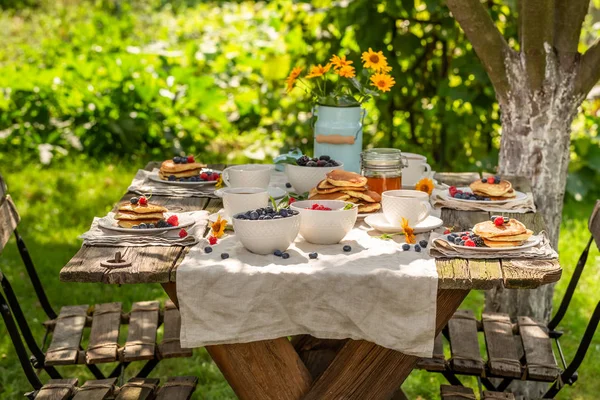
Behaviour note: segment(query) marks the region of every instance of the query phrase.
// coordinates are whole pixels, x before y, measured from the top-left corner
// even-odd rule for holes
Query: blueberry
[[[142,223],[138,225],[139,229],[146,229],[147,227],[148,226],[144,223]]]
[[[428,242],[425,240],[421,240],[420,242],[419,240],[419,244],[422,248],[426,248],[428,246]]]
[[[457,244],[461,246],[464,246],[465,245],[465,241],[464,240],[460,240]]]
[[[281,255],[282,258],[284,259],[288,259],[290,257],[289,253],[285,252],[284,251]]]
[[[318,162],[317,160],[317,165],[318,167],[322,167],[326,166],[327,162],[324,160],[319,160]]]
[[[284,209],[283,209],[279,211],[279,213],[283,218],[284,216],[284,218],[289,216],[288,210]]]
[[[169,175],[168,180],[169,181],[176,181],[176,177],[173,175]]]
[[[253,220],[257,220],[259,216],[259,214],[255,211],[251,211],[249,217],[249,219]]]
[[[273,219],[281,219],[284,217],[278,214],[276,215],[275,216],[274,214]]]
[[[264,220],[266,219],[266,215],[260,215],[258,218],[258,220]]]
[[[291,188],[292,187],[291,183],[288,182],[285,184],[286,188]]]
[[[494,178],[494,182],[495,184],[499,184],[501,180],[500,176],[495,176]]]
[[[305,155],[302,156],[296,160],[296,164],[302,166],[306,166],[306,165],[310,159],[310,158]]]
[[[486,178],[482,178],[481,181],[483,183],[487,183],[487,179]]]
[[[223,260],[229,258],[229,254],[227,253],[221,253],[221,257]]]
[[[139,225],[135,225],[131,227],[133,228],[131,229],[140,229]]]
[[[455,243],[455,241],[456,237],[454,236],[448,236],[447,239],[450,243]]]
[[[510,222],[510,218],[508,217],[503,217],[503,220],[505,224]]]
[[[405,251],[411,250],[410,249],[410,245],[406,243],[402,245],[402,249]]]
[[[179,164],[180,162],[180,157],[176,156],[174,158],[173,156],[173,161],[175,164]]]
[[[185,164],[187,164],[188,163],[187,158],[188,157],[181,157],[180,159],[180,163]]]
[[[206,246],[204,249],[205,253],[207,253],[207,254],[212,252],[213,250],[211,246]]]
[[[281,257],[283,253],[282,252],[281,250],[275,250],[274,253],[275,256]]]
[[[264,218],[266,220],[272,220],[273,218],[273,216],[271,215],[265,215]]]
[[[339,162],[332,160],[331,162],[332,166],[339,166],[340,164]]]
[[[151,223],[149,225],[148,223],[148,228],[151,229],[152,229],[156,228],[155,224]]]
[[[311,167],[315,167],[317,166],[317,162],[315,161],[311,161],[307,162],[306,166]]]
[[[416,252],[421,252],[421,246],[420,248],[419,244],[415,244],[414,249]]]
[[[316,162],[320,160],[318,159],[320,158],[314,157],[310,160]]]
[[[332,158],[331,157],[327,155],[323,155],[318,158],[321,160],[328,161]]]
[[[312,259],[316,259],[318,257],[318,253],[314,252],[310,253],[309,254],[309,258]]]
[[[487,197],[483,199],[485,200],[483,201],[491,201],[491,198]]]
[[[139,200],[140,199],[136,197],[132,197],[130,200],[130,203],[133,204],[138,204]]]
[[[351,246],[347,245],[343,246],[343,251],[346,252],[350,252],[352,250]]]

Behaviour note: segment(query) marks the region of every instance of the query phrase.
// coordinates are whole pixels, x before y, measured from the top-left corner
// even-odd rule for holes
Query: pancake
[[[198,170],[193,170],[176,173],[166,173],[160,170],[158,174],[160,178],[164,180],[168,180],[168,177],[172,175],[176,177],[177,178],[184,178],[188,177],[197,176],[201,173],[201,169],[196,169]]]
[[[494,201],[500,200],[504,200],[514,198],[516,197],[516,192],[512,189],[508,191],[508,192],[501,196],[491,196],[481,192],[475,191],[472,192],[475,194],[483,197],[487,197]]]
[[[143,220],[137,220],[133,221],[125,220],[119,220],[118,222],[118,226],[125,228],[131,228],[136,225],[138,225],[142,223],[150,224],[151,223],[155,224],[161,219],[147,219]]]
[[[361,203],[362,201],[361,199],[353,197],[350,197],[344,201],[350,202],[355,204],[357,203]]]
[[[371,203],[377,203],[381,201],[381,196],[376,192],[368,190],[364,192],[357,191],[351,190],[344,190],[343,192],[353,197],[359,198],[363,201],[365,201]]]
[[[528,229],[526,233],[518,235],[510,236],[490,237],[484,239],[486,240],[494,242],[523,242],[530,238],[533,234],[533,231]]]
[[[367,178],[360,175],[356,173],[342,170],[333,170],[327,174],[327,180],[330,184],[334,186],[349,187],[364,187],[367,183]]]
[[[516,241],[518,242],[512,241],[491,241],[487,239],[483,239],[485,245],[492,248],[512,247],[521,246],[523,243],[523,241]]]
[[[487,238],[496,237],[512,236],[519,235],[527,233],[527,229],[524,224],[514,219],[510,219],[509,222],[501,226],[497,226],[490,220],[476,224],[473,228],[473,232],[477,235],[485,239]]]
[[[335,186],[330,184],[326,179],[318,183],[316,188],[317,192],[322,194],[327,193],[331,193],[346,190],[364,191],[367,190],[366,187],[339,186]]]
[[[501,180],[500,183],[496,184],[485,183],[480,180],[471,183],[469,186],[473,192],[477,192],[482,193],[487,196],[502,196],[508,192],[512,189],[512,185],[509,181]]]
[[[206,167],[206,164],[196,163],[176,164],[171,160],[166,160],[161,164],[160,171],[169,174],[179,173],[181,172],[193,170],[198,170]]]
[[[379,203],[358,203],[358,212],[361,213],[366,213],[375,212],[381,209],[381,204]]]
[[[118,220],[131,220],[136,221],[134,220],[153,219],[163,219],[164,216],[162,212],[156,213],[149,213],[139,214],[127,212],[118,212],[115,216],[114,218]]]
[[[149,203],[144,206],[137,204],[126,203],[122,203],[118,208],[118,212],[126,212],[138,214],[146,214],[159,213],[163,213],[169,211],[165,207],[158,205]]]
[[[312,200],[344,200],[344,201],[350,198],[350,196],[344,193],[340,192],[336,192],[334,193],[323,194],[315,193],[312,197],[309,193],[309,199]]]

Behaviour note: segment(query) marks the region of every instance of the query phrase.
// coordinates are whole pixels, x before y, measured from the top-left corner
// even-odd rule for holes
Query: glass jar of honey
[[[369,189],[381,194],[385,191],[400,189],[402,188],[402,168],[407,166],[406,158],[402,155],[400,150],[391,148],[375,148],[361,152],[361,174],[367,178]]]

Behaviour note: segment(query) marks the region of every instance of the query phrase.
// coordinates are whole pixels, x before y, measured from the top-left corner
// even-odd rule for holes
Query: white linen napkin
[[[158,169],[153,169],[152,171],[148,171],[140,169],[136,174],[131,184],[127,190],[141,195],[146,195],[150,194],[160,196],[165,196],[182,198],[191,197],[206,197],[217,198],[214,194],[215,188],[215,184],[192,186],[179,186],[167,183],[161,183],[149,179],[150,175],[158,176]]]
[[[507,203],[498,203],[493,201],[482,203],[459,201],[447,197],[443,194],[447,193],[447,188],[435,189],[430,197],[430,201],[433,207],[440,207],[468,211],[506,212],[523,213],[536,211],[536,209],[533,198],[531,194],[527,194],[527,198],[519,201],[511,201]]]
[[[95,217],[90,228],[91,229],[78,237],[84,240],[84,245],[117,247],[126,246],[192,246],[197,243],[202,237],[207,226],[209,213],[206,211],[195,211],[191,212],[183,212],[175,214],[179,217],[180,222],[185,221],[194,220],[195,224],[189,227],[185,228],[189,235],[181,239],[179,236],[179,229],[168,231],[162,234],[152,235],[145,235],[125,233],[104,229],[99,226],[99,222],[102,220],[110,224],[116,224],[114,217],[115,214],[111,212],[106,216],[101,218]]]
[[[181,339],[183,347],[197,347],[215,344],[250,342],[300,334],[308,334],[321,338],[341,339],[346,338],[367,340],[388,348],[421,357],[430,357],[433,351],[438,277],[435,262],[426,252],[402,251],[401,244],[391,240],[386,241],[370,236],[366,229],[359,227],[351,231],[342,243],[333,245],[316,245],[308,243],[299,237],[287,251],[290,255],[289,260],[272,255],[256,255],[246,250],[233,234],[221,239],[210,254],[204,253],[205,241],[192,248],[177,270],[177,292],[182,320]],[[309,252],[318,252],[318,259],[308,259]],[[345,253],[342,249],[344,245],[351,245],[352,251]],[[221,260],[221,253],[229,253],[229,259]]]

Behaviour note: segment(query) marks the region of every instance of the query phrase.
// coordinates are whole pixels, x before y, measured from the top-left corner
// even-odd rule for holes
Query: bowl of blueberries
[[[235,235],[246,249],[253,253],[264,255],[269,254],[273,254],[277,250],[284,251],[296,238],[300,229],[300,216],[298,211],[285,208],[277,210],[272,207],[265,207],[247,211],[233,216],[233,226],[235,231]]]
[[[289,182],[294,188],[297,193],[302,194],[315,187],[318,183],[326,178],[326,174],[337,169],[343,169],[343,163],[332,159],[327,155],[323,155],[319,157],[309,158],[306,154],[297,159],[295,164],[286,164],[285,168],[285,172]]]

